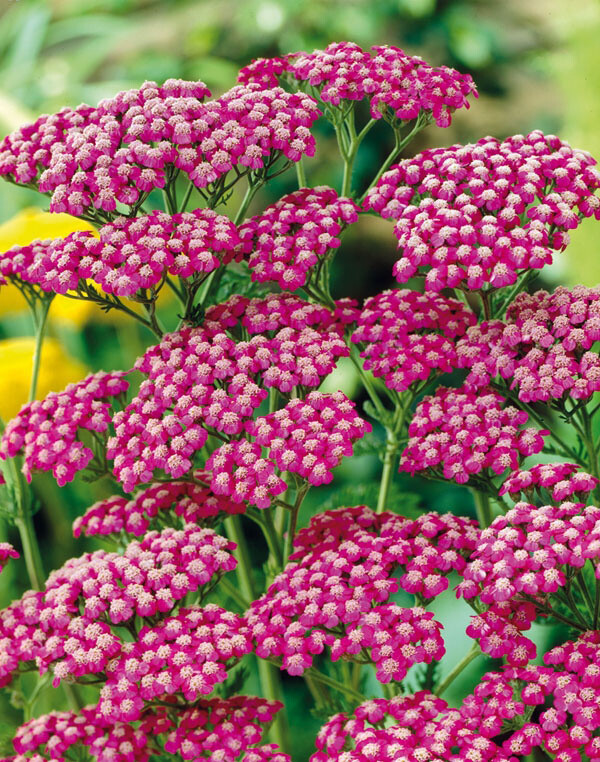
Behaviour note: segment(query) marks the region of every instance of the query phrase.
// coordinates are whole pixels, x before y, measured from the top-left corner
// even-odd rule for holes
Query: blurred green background
[[[489,134],[500,137],[541,127],[600,157],[600,64],[597,41],[600,36],[600,1],[528,0],[381,0],[374,2],[359,0],[223,0],[219,3],[191,0],[0,0],[0,136],[42,113],[101,99],[150,79],[203,79],[216,96],[233,85],[238,69],[253,58],[322,47],[333,41],[352,40],[363,46],[392,43],[435,64],[446,64],[473,75],[481,94],[469,110],[457,114],[449,131],[429,127],[408,150],[412,153],[425,147],[472,141]],[[86,309],[71,313],[53,304],[48,361],[48,388],[59,388],[88,369],[124,367],[152,341],[149,334]],[[395,248],[389,225],[368,216],[350,231],[336,265],[335,295],[362,298],[390,285]],[[35,523],[43,540],[48,570],[85,548],[70,537],[70,522],[94,500],[113,491],[109,484],[90,485],[77,481],[60,491],[52,479],[38,478],[35,485],[42,506]],[[30,355],[21,338],[32,334],[28,315],[7,289],[0,289],[0,397],[21,404],[15,376],[28,374]],[[305,523],[312,512],[343,503],[369,501],[380,466],[375,455],[362,455],[339,467],[333,486],[313,491],[302,518]],[[0,245],[5,247],[51,233],[41,228],[35,215],[22,215],[24,208],[46,208],[47,198],[0,181]],[[583,282],[594,286],[600,279],[600,264],[594,238],[594,222],[586,221],[573,237],[571,246],[544,275],[544,284]],[[472,514],[471,498],[466,489],[397,477],[398,512],[428,509]],[[451,594],[441,598],[438,614],[445,625],[448,652],[441,669],[446,672],[466,649],[464,630],[470,610],[464,605],[457,606]],[[300,715],[292,725],[300,759],[308,754],[319,721],[308,721],[304,706],[307,696],[299,680],[287,680],[286,692],[292,716]],[[319,161],[307,167],[313,185],[339,179],[331,133],[320,133]],[[356,172],[368,176],[388,150],[376,129],[361,150]],[[24,590],[24,571],[17,562],[8,566],[0,580],[0,605],[5,605]],[[447,697],[455,702],[492,662],[479,659]],[[355,395],[358,387],[350,366],[343,363],[329,385]],[[253,205],[253,211],[294,187],[294,177],[284,176]],[[0,698],[0,727],[8,734],[21,715],[8,705],[6,691]],[[540,645],[559,633],[539,627]],[[257,565],[264,550],[258,540],[254,549]],[[0,532],[18,544],[10,529],[2,525]]]

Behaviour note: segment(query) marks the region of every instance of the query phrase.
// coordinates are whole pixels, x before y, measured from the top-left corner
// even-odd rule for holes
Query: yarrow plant
[[[587,287],[538,289],[534,281],[585,218],[600,218],[599,175],[593,157],[542,131],[409,154],[408,144],[422,129],[446,128],[477,93],[471,77],[383,45],[367,50],[343,41],[317,51],[256,60],[243,69],[234,88],[214,99],[203,82],[150,82],[101,102],[44,115],[5,138],[0,146],[0,176],[48,195],[51,213],[67,212],[94,226],[0,252],[0,283],[20,289],[31,309],[37,339],[29,401],[1,430],[2,516],[17,528],[21,548],[0,542],[0,571],[22,555],[30,583],[0,614],[0,679],[21,718],[3,762],[146,762],[169,758],[223,762],[288,762],[303,758],[288,723],[292,678],[302,682],[318,730],[310,756],[313,762],[540,762],[600,762],[600,472],[596,394],[600,391],[600,290]],[[55,295],[95,304],[142,325],[147,344],[121,368],[99,371],[40,400],[35,396],[48,311]],[[344,260],[345,232],[367,214],[386,220],[399,253],[385,288],[360,302],[338,293],[331,263]],[[74,480],[98,481],[95,497],[73,523],[73,537],[95,543],[47,575],[32,518],[50,477],[61,487]],[[361,454],[379,457],[376,488],[341,500],[336,469]],[[335,133],[342,164],[339,187],[309,184],[317,135]],[[416,506],[401,486],[412,477],[444,482],[463,507],[457,516],[442,505]],[[387,130],[391,153],[367,178],[352,171],[363,142],[374,127]],[[444,628],[448,601],[456,596],[470,647],[456,659]],[[284,195],[264,202],[260,190],[278,176]],[[340,389],[341,369],[352,366],[357,383]],[[176,305],[164,314],[157,308],[167,292]],[[458,678],[475,661],[470,685]]]

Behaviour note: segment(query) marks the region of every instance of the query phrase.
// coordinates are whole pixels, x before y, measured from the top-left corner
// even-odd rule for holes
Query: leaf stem
[[[433,691],[437,696],[441,696],[451,684],[463,671],[471,662],[481,654],[479,644],[475,642],[468,653],[462,658],[448,674],[445,678],[440,681]]]

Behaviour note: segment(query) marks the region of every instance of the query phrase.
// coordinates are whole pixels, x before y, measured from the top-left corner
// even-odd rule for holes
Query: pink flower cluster
[[[167,614],[188,594],[208,585],[218,576],[235,568],[236,561],[229,552],[234,545],[210,530],[190,524],[179,530],[168,528],[160,532],[150,532],[140,541],[131,542],[123,555],[100,550],[70,561],[49,576],[43,593],[26,593],[22,600],[14,603],[0,615],[0,664],[3,668],[2,680],[8,683],[19,662],[35,660],[42,674],[52,665],[56,684],[63,679],[104,672],[125,646],[109,626],[130,622],[136,615],[146,619]]]
[[[505,322],[492,321],[470,328],[457,346],[460,367],[471,368],[466,383],[475,390],[497,375],[511,381],[511,388],[518,388],[518,397],[525,402],[533,402],[570,397],[574,399],[586,399],[600,389],[600,356],[592,347],[600,338],[600,289],[577,286],[571,289],[560,286],[552,293],[541,290],[534,294],[520,293],[508,308]]]
[[[19,553],[14,549],[12,545],[7,542],[0,542],[0,573],[7,562],[10,558],[19,558]]]
[[[547,431],[530,428],[524,429],[519,428],[528,421],[527,413],[514,407],[505,405],[506,400],[499,394],[488,389],[483,389],[477,394],[464,388],[456,389],[440,387],[434,395],[426,396],[418,405],[408,430],[410,439],[401,457],[400,470],[412,473],[426,471],[463,484],[483,472],[487,476],[517,469],[521,458],[540,452],[543,447],[543,438]]]
[[[175,616],[168,617],[155,626],[144,626],[139,631],[135,642],[123,643],[118,657],[112,660],[106,669],[107,679],[101,690],[98,710],[101,715],[112,721],[132,722],[139,720],[147,702],[180,694],[186,702],[193,703],[201,696],[212,692],[216,684],[223,682],[227,676],[227,669],[252,649],[244,622],[240,617],[213,604],[201,608],[181,608]]]
[[[158,723],[154,715],[148,715],[137,729],[130,724],[107,722],[98,712],[96,707],[86,706],[78,712],[68,711],[54,711],[31,720],[19,727],[13,740],[13,744],[18,756],[6,758],[4,762],[24,762],[28,759],[41,760],[48,758],[57,762],[64,762],[72,758],[68,752],[74,747],[81,746],[93,757],[102,762],[147,762],[151,752],[148,742]],[[34,751],[33,758],[27,755]]]
[[[541,268],[552,261],[552,250],[563,250],[569,240],[568,231],[576,228],[583,217],[600,216],[600,199],[593,194],[600,186],[600,175],[590,154],[574,149],[554,136],[535,131],[526,136],[516,135],[502,142],[492,138],[484,138],[476,143],[428,150],[391,168],[369,192],[364,207],[396,221],[394,232],[403,255],[393,269],[398,282],[405,282],[416,275],[425,275],[425,289],[435,291],[455,287],[472,289],[497,288],[513,284],[523,271]]]
[[[357,322],[357,329],[352,335],[352,342],[366,345],[359,354],[365,359],[364,370],[371,370],[376,377],[382,377],[387,387],[399,391],[404,391],[416,382],[428,380],[432,373],[451,372],[457,365],[455,340],[464,335],[468,327],[477,322],[474,313],[457,300],[434,294],[421,294],[415,291],[404,289],[385,291],[366,300]]]
[[[62,392],[52,392],[40,401],[35,401],[24,406],[16,417],[7,424],[0,443],[0,459],[12,458],[20,454],[24,455],[23,472],[29,482],[33,470],[51,471],[60,487],[72,480],[75,474],[86,467],[94,456],[93,451],[77,439],[80,429],[100,434],[106,432],[111,422],[111,407],[110,398],[119,396],[128,389],[129,383],[125,380],[123,372],[98,372],[77,383],[68,385]]]
[[[248,696],[234,696],[226,699],[216,698],[196,703],[195,707],[180,713],[178,727],[169,734],[164,747],[165,751],[173,755],[178,754],[185,760],[215,759],[221,762],[272,762],[291,762],[290,756],[281,752],[274,744],[256,746],[260,743],[263,733],[261,726],[271,723],[275,715],[282,707],[281,703]]]
[[[401,680],[411,664],[439,659],[444,651],[438,623],[421,606],[405,610],[387,601],[400,587],[426,600],[437,595],[448,587],[447,573],[464,569],[466,557],[477,544],[477,531],[470,521],[449,515],[427,514],[414,521],[390,513],[378,514],[363,506],[323,512],[312,519],[309,526],[298,533],[290,562],[260,599],[252,603],[246,617],[260,658],[282,658],[282,668],[293,674],[301,674],[312,665],[313,657],[330,647],[332,659],[342,658],[375,663],[379,681]]]
[[[537,651],[535,643],[521,633],[526,630],[530,629],[532,623],[537,617],[536,607],[530,603],[522,603],[516,604],[512,601],[505,601],[491,605],[487,610],[472,617],[470,623],[466,629],[466,634],[479,641],[481,650],[493,658],[501,658],[506,659],[506,663],[513,666],[522,666],[527,664],[536,657]]]
[[[523,758],[537,748],[543,749],[557,762],[579,762],[584,758],[594,762],[600,761],[600,738],[596,735],[600,720],[600,694],[598,688],[598,675],[600,671],[600,636],[598,631],[589,631],[574,642],[568,642],[549,651],[543,658],[547,666],[508,667],[501,672],[486,674],[472,695],[466,697],[460,711],[468,727],[488,738],[496,737],[503,731],[509,735],[503,743],[504,752]]]
[[[240,226],[239,233],[242,243],[241,249],[247,256],[253,280],[260,282],[274,281],[284,290],[293,291],[305,285],[310,278],[311,269],[326,259],[332,250],[337,249],[340,245],[339,235],[344,228],[357,220],[359,209],[352,200],[338,197],[334,189],[324,187],[303,188],[283,197],[260,214],[249,219]]]
[[[500,496],[507,494],[516,502],[523,494],[523,499],[530,503],[536,493],[543,497],[548,493],[554,501],[560,502],[574,498],[575,502],[587,502],[589,495],[600,483],[598,479],[587,473],[580,470],[581,466],[571,463],[552,463],[537,465],[528,470],[511,472],[498,491]]]
[[[522,502],[517,504],[503,516],[497,517],[489,527],[482,531],[479,543],[463,573],[464,580],[458,586],[459,593],[469,600],[477,596],[483,603],[490,604],[528,599],[543,604],[555,593],[565,586],[583,567],[588,559],[596,560],[600,555],[600,508],[570,502],[539,507]]]
[[[136,493],[131,499],[116,495],[100,500],[87,509],[84,515],[76,518],[73,524],[73,536],[116,535],[122,532],[138,536],[145,534],[150,529],[158,529],[165,524],[173,525],[175,516],[179,517],[182,523],[204,524],[223,514],[236,514],[244,510],[240,504],[214,494],[204,483],[196,481],[172,481],[168,482],[152,484]],[[194,478],[204,482],[210,476],[202,472],[195,472]]]
[[[41,192],[51,194],[50,211],[82,215],[90,206],[112,215],[124,206],[129,211],[136,210],[150,191],[167,186],[176,170],[184,172],[200,190],[239,166],[238,173],[268,167],[281,155],[291,162],[314,153],[314,139],[308,130],[320,114],[314,99],[302,93],[289,93],[280,88],[267,89],[255,84],[235,87],[215,101],[203,102],[210,93],[203,83],[169,80],[160,86],[153,82],[145,82],[140,89],[123,92],[93,108],[83,105],[74,110],[65,109],[51,116],[45,115],[32,124],[19,129],[0,142],[0,174],[20,184],[35,184]]]
[[[40,652],[45,640],[45,635],[41,630],[39,625],[43,594],[40,592],[28,591],[18,600],[10,604],[7,608],[0,610],[0,688],[8,685],[12,680],[21,663],[33,663]]]
[[[163,709],[146,709],[136,728],[132,724],[107,720],[95,706],[85,707],[78,712],[52,712],[27,722],[18,729],[13,743],[18,756],[6,758],[2,762],[23,762],[29,758],[26,754],[34,752],[32,759],[41,760],[47,757],[58,762],[65,762],[73,757],[68,753],[75,745],[81,745],[93,757],[102,762],[145,762],[155,751],[156,736],[167,753],[180,756],[184,759],[206,759],[208,754],[222,762],[290,762],[289,756],[281,752],[274,744],[260,745],[264,729],[283,706],[278,702],[247,696],[233,696],[229,698],[215,698],[196,702],[193,708],[175,712],[174,705],[168,713]]]
[[[293,399],[283,408],[271,414],[246,422],[245,429],[255,440],[241,439],[224,444],[213,452],[206,463],[206,468],[212,471],[211,487],[215,494],[224,495],[237,502],[246,501],[260,508],[270,507],[273,498],[287,489],[287,483],[276,474],[275,468],[296,474],[311,485],[329,483],[333,478],[332,469],[339,465],[341,458],[352,454],[353,443],[371,430],[370,425],[356,414],[354,404],[341,391],[330,395],[311,391],[305,400]]]
[[[137,484],[152,481],[154,470],[161,469],[174,478],[180,478],[192,468],[192,458],[202,447],[212,429],[229,437],[242,435],[245,424],[268,395],[264,386],[273,387],[285,393],[296,387],[316,387],[333,369],[338,358],[349,353],[341,334],[344,328],[327,309],[314,307],[296,297],[285,298],[274,295],[264,300],[237,298],[209,310],[202,328],[185,328],[164,337],[158,345],[149,349],[135,365],[146,377],[133,401],[113,418],[116,435],[109,441],[107,457],[114,460],[114,472],[126,491],[131,491]],[[248,341],[237,341],[229,335],[240,324],[253,334]]]
[[[21,254],[26,263],[33,257],[35,261],[21,274],[24,279],[40,285],[43,290],[63,294],[71,290],[77,290],[81,280],[90,279],[105,292],[119,296],[135,296],[139,290],[161,288],[167,274],[197,280],[236,257],[234,250],[239,243],[236,227],[228,218],[209,209],[198,209],[194,211],[171,215],[159,211],[133,218],[119,217],[99,229],[99,238],[88,232],[75,232],[63,239],[55,239],[47,247],[36,243],[24,248],[34,252]],[[6,256],[13,256],[16,250],[10,250]]]
[[[310,757],[311,762],[404,762],[414,762],[451,760],[458,762],[472,760],[479,762],[516,762],[515,758],[507,756],[495,742],[471,730],[458,710],[450,709],[445,701],[426,691],[420,691],[413,695],[397,696],[391,699],[374,699],[357,706],[352,715],[336,714],[320,729],[316,742],[317,752]]]
[[[48,256],[48,252],[53,243],[53,239],[33,241],[29,246],[16,246],[4,252],[0,252],[0,286],[6,285],[10,282],[19,286],[25,283],[30,285],[39,284],[39,261]]]
[[[395,46],[373,46],[371,51],[365,51],[354,42],[332,43],[323,50],[316,50],[310,54],[302,52],[289,54],[283,58],[258,59],[242,69],[238,78],[241,83],[258,82],[267,87],[274,87],[282,76],[305,84],[309,89],[318,88],[320,100],[337,107],[341,101],[369,99],[372,118],[377,119],[388,113],[403,121],[415,119],[423,112],[427,112],[439,127],[450,126],[452,112],[463,107],[469,108],[468,95],[478,96],[472,78],[447,67],[432,67],[419,57],[410,56]]]

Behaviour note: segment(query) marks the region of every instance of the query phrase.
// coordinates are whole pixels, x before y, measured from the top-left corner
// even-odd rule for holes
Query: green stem
[[[302,157],[295,164],[296,173],[297,177],[298,187],[300,189],[307,187],[307,183],[305,169]]]
[[[32,589],[39,591],[43,589],[45,577],[41,555],[34,528],[31,511],[23,506],[18,506],[19,513],[14,519],[15,524],[19,532],[27,571]]]
[[[474,659],[481,654],[481,652],[478,644],[474,643],[471,649],[455,666],[445,678],[441,680],[439,684],[435,687],[433,691],[437,696],[441,696],[451,684]]]
[[[28,402],[32,402],[35,399],[39,374],[43,344],[48,315],[53,296],[52,297],[43,299],[41,303],[40,314],[36,316],[34,312],[34,322],[36,333],[35,344]]]
[[[349,685],[345,685],[312,667],[311,667],[303,674],[314,680],[335,689],[349,697],[361,703],[365,700],[365,696],[359,692],[355,690]]]
[[[226,577],[222,577],[219,581],[219,584],[223,589],[240,607],[243,613],[247,610],[251,601],[245,598],[234,584],[229,581]]]
[[[181,213],[185,212],[188,203],[192,193],[195,187],[194,184],[190,181],[181,203],[179,206],[179,212]]]
[[[370,189],[375,186],[381,177],[398,157],[401,152],[416,135],[426,126],[427,122],[423,122],[419,116],[412,130],[403,138],[400,137],[400,133],[396,130],[395,137],[395,144],[392,150],[358,202],[360,206]]]
[[[383,466],[376,509],[376,513],[382,513],[386,508],[389,491],[393,477],[397,446],[395,440],[391,437],[391,433],[388,429],[388,443],[386,447],[383,462]]]
[[[482,529],[487,527],[493,522],[493,516],[489,496],[477,490],[472,489],[473,498],[474,498],[476,512],[478,521]]]
[[[365,373],[358,350],[354,344],[350,352],[350,357],[353,363],[358,370],[362,381],[368,394],[380,417],[383,419],[388,415],[388,412],[382,403],[376,390],[375,386],[367,372]]]
[[[290,517],[289,522],[285,545],[284,562],[287,562],[287,560],[293,551],[293,544],[296,532],[298,515],[302,503],[310,487],[310,484],[304,484],[298,491],[295,502],[290,513]]]
[[[582,407],[580,412],[583,426],[584,441],[588,455],[590,471],[594,477],[598,478],[599,476],[598,454],[595,446],[592,428],[592,419],[585,407]]]
[[[239,225],[245,217],[246,212],[250,204],[256,193],[261,186],[263,182],[249,182],[248,187],[241,204],[233,220],[234,225]]]
[[[239,584],[242,595],[251,602],[257,598],[251,560],[239,515],[228,516],[224,523],[228,537],[237,544],[237,556],[239,565],[236,571]],[[258,663],[259,678],[263,695],[267,699],[281,701],[281,687],[278,673],[273,665],[259,658]],[[284,753],[289,749],[289,732],[287,718],[284,712],[280,712],[276,715],[270,730],[273,739],[280,747]]]

